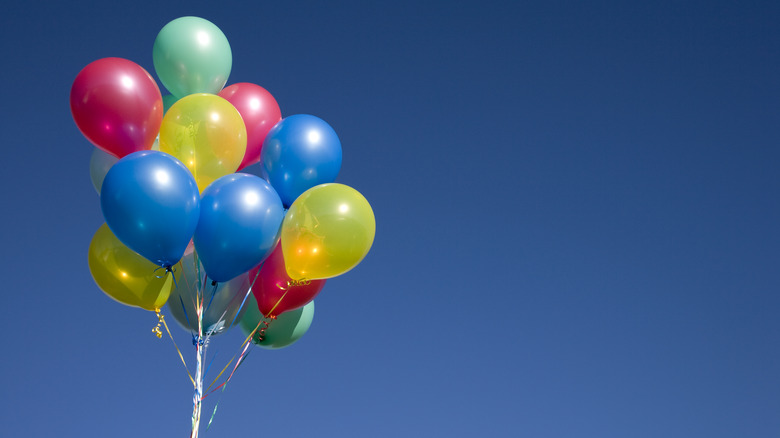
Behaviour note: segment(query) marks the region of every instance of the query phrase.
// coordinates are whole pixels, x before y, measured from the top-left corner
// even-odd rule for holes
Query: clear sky
[[[780,128],[780,3],[772,1],[516,1],[308,1],[68,2],[11,2],[2,13],[2,213],[3,335],[0,435],[11,437],[183,437],[189,435],[192,387],[170,341],[153,337],[154,314],[109,300],[94,284],[87,265],[88,242],[104,220],[87,172],[93,147],[81,136],[70,115],[68,95],[75,75],[92,60],[112,56],[133,60],[154,74],[151,49],[158,31],[173,18],[194,14],[212,21],[227,35],[234,55],[229,83],[254,82],[272,92],[285,115],[308,113],[326,120],[341,137],[344,159],[338,181],[356,188],[370,201],[377,219],[377,236],[369,256],[353,271],[329,281],[317,299],[313,326],[299,343],[278,351],[254,349],[228,386],[207,437],[780,437]],[[232,332],[214,339],[215,364],[225,364],[244,337]],[[185,331],[171,324],[188,362],[194,357]],[[206,398],[207,417],[214,404]]]

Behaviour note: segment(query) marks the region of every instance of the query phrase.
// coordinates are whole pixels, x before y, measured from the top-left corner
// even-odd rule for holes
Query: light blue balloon
[[[101,207],[106,223],[117,238],[129,248],[158,265],[165,267],[171,266],[180,260],[193,234],[198,221],[200,198],[196,182],[187,168],[173,156],[159,151],[139,151],[125,156],[110,168],[103,182],[101,192]]]
[[[195,246],[209,279],[220,282],[229,280],[253,268],[265,259],[272,251],[278,241],[279,232],[284,215],[284,209],[277,193],[269,183],[257,176],[243,173],[237,173],[224,176],[216,180],[204,190],[202,196],[199,222],[193,238]]]
[[[243,305],[250,287],[250,281],[247,274],[242,274],[229,281],[213,285],[204,278],[205,271],[198,261],[197,252],[193,251],[185,254],[180,263],[174,267],[176,286],[173,290],[167,303],[170,313],[181,326],[194,333],[198,333],[199,328],[197,319],[196,302],[200,299],[204,304],[204,310],[202,318],[203,334],[219,334],[224,332],[233,325],[238,324],[247,306]]]
[[[317,185],[334,182],[340,170],[342,159],[342,150],[340,141],[333,128],[320,118],[310,115],[301,114],[287,117],[275,125],[268,134],[263,144],[261,155],[263,174],[277,191],[285,207],[289,207],[302,192]]]
[[[119,159],[116,157],[96,147],[94,147],[89,163],[90,171],[90,178],[93,185],[98,194],[100,194],[103,181],[108,171]]]

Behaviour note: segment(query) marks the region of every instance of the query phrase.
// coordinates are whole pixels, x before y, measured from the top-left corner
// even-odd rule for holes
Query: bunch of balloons
[[[232,65],[232,52],[226,36],[213,23],[198,17],[180,17],[164,26],[153,44],[153,65],[160,81],[170,94],[163,96],[154,78],[140,65],[123,58],[102,58],[87,65],[75,76],[70,95],[71,112],[78,129],[96,147],[90,161],[90,176],[99,196],[105,223],[96,231],[89,248],[89,267],[96,284],[105,294],[124,304],[158,312],[165,303],[179,324],[200,336],[218,334],[237,324],[261,346],[277,348],[291,344],[310,326],[314,309],[312,300],[322,289],[326,280],[351,270],[367,255],[375,235],[375,218],[370,204],[356,189],[334,182],[341,168],[342,144],[332,127],[316,116],[301,114],[283,117],[276,99],[261,86],[243,82],[225,87]],[[262,177],[239,171],[260,162]],[[261,320],[280,319],[257,336]]]

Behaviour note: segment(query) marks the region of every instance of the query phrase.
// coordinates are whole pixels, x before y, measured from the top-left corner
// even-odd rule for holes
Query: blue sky
[[[3,152],[2,270],[6,284],[2,314],[6,328],[0,371],[5,378],[0,417],[4,436],[187,436],[191,409],[191,385],[170,341],[153,337],[154,314],[110,301],[93,283],[87,266],[86,247],[103,220],[88,174],[92,146],[80,135],[69,112],[68,96],[74,76],[91,61],[112,55],[133,60],[154,74],[151,48],[158,31],[173,18],[194,14],[212,21],[226,34],[234,55],[229,83],[254,82],[272,92],[285,115],[309,113],[328,121],[343,142],[343,165],[337,181],[356,188],[370,201],[377,219],[377,237],[367,258],[351,272],[329,281],[317,299],[313,326],[300,342],[279,351],[253,350],[224,393],[208,436],[343,437],[689,437],[778,436],[780,432],[780,296],[780,179],[780,27],[780,6],[774,2],[691,1],[687,2],[417,2],[401,0],[392,2],[337,1],[241,2],[52,2],[6,5],[2,20]],[[227,363],[244,337],[232,332],[214,339],[218,363]],[[186,332],[171,325],[187,358],[193,362]]]

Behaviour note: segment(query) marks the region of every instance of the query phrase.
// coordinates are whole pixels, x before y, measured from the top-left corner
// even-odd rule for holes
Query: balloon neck
[[[173,266],[171,265],[163,265],[159,267],[157,267],[154,271],[155,273],[161,269],[162,269],[167,273],[173,273],[174,271]],[[155,277],[159,279],[165,277],[165,273],[161,275],[156,275]]]
[[[212,280],[211,284],[212,286],[216,286],[217,285],[217,281],[216,280]]]

